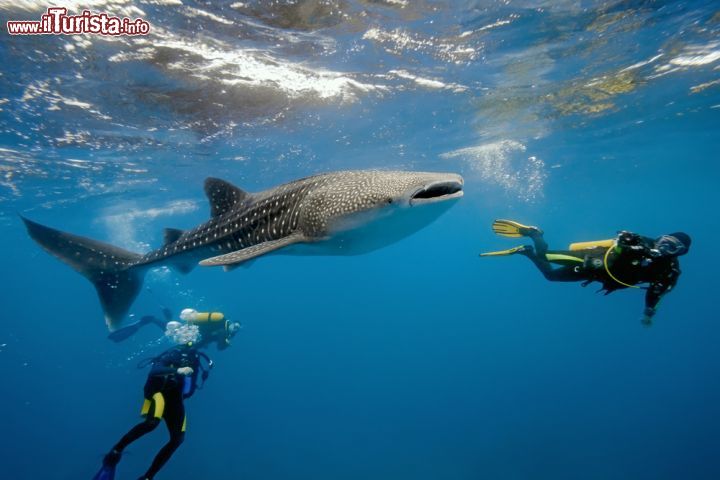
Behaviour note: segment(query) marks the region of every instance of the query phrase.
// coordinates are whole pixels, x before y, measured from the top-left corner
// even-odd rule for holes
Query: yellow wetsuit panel
[[[151,402],[148,398],[144,399],[143,404],[141,408],[141,415],[144,416],[148,414],[151,404]]]
[[[153,415],[154,417],[159,419],[163,417],[165,406],[165,401],[164,397],[161,392],[156,392],[152,398],[155,404]]]
[[[547,260],[551,262],[554,261],[570,261],[582,263],[584,262],[584,259],[579,257],[561,254],[557,254],[547,253],[546,256]]]

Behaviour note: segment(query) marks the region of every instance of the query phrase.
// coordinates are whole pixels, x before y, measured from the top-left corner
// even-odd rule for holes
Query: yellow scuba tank
[[[603,247],[604,248],[610,248],[615,244],[615,239],[608,239],[606,240],[589,241],[583,242],[579,242],[573,243],[569,245],[569,250],[574,251]]]
[[[193,309],[187,309],[183,310],[180,314],[180,318],[188,323],[193,324],[210,323],[221,322],[225,320],[224,314],[220,312],[199,312]]]
[[[192,320],[188,323],[219,322],[225,320],[224,314],[219,312],[197,312],[197,316]]]

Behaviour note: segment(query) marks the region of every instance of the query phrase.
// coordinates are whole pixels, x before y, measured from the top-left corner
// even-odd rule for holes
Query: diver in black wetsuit
[[[158,356],[141,363],[138,368],[152,364],[144,389],[144,402],[140,413],[146,418],[127,432],[103,459],[103,466],[93,480],[112,480],[123,451],[128,445],[153,430],[164,420],[170,435],[170,440],[160,449],[147,472],[138,480],[152,480],[184,440],[186,421],[184,399],[188,398],[203,385],[213,364],[207,355],[198,351],[191,343],[172,347]],[[202,378],[202,383],[198,383],[198,375]]]
[[[691,237],[681,231],[653,239],[622,230],[615,239],[573,244],[569,250],[557,251],[549,251],[542,232],[539,228],[508,220],[496,220],[493,225],[493,229],[498,235],[515,238],[520,237],[528,237],[533,240],[534,246],[522,246],[503,251],[485,253],[480,256],[524,255],[532,261],[548,280],[565,282],[582,281],[584,286],[594,281],[602,283],[604,291],[608,294],[616,290],[627,288],[639,288],[638,284],[647,283],[643,324],[650,325],[661,298],[674,288],[681,273],[678,257],[687,253],[691,245]]]

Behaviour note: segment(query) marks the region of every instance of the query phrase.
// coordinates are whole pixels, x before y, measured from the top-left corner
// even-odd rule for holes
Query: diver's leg
[[[137,333],[145,325],[152,323],[164,330],[167,322],[163,322],[156,317],[148,315],[149,316],[144,316],[138,321],[111,332],[108,336],[109,339],[116,342],[120,342],[126,340]]]
[[[151,315],[146,315],[148,316],[143,316],[139,323],[143,325],[151,324],[155,325],[164,331],[166,327],[166,323],[170,320],[164,321],[156,317]]]
[[[521,253],[530,259],[547,280],[551,281],[566,282],[571,282],[588,280],[589,278],[583,264],[584,260],[579,257],[573,252],[551,252],[554,254],[559,254],[570,258],[574,257],[578,259],[577,265],[565,265],[555,269],[552,264],[548,259],[548,254],[547,245],[541,234],[536,237],[532,237],[535,244],[535,250],[529,248]]]
[[[528,232],[525,236],[531,238],[534,244],[534,248],[528,248],[520,253],[530,259],[546,278],[547,279],[553,281],[554,269],[551,263],[547,259],[546,255],[548,251],[548,246],[543,237],[543,233],[538,229]]]
[[[158,392],[152,395],[151,399],[145,399],[141,413],[146,416],[144,421],[136,425],[122,437],[120,441],[112,448],[114,452],[120,453],[131,443],[154,430],[159,424],[164,413],[165,405],[165,400],[162,393]]]
[[[588,280],[588,276],[584,274],[582,270],[577,267],[566,266],[558,268],[553,268],[549,262],[542,262],[533,260],[534,263],[543,274],[546,279],[550,281],[565,282],[572,282]],[[546,266],[550,266],[545,271]]]
[[[160,399],[154,396],[152,399],[145,399],[141,413],[146,416],[145,420],[131,428],[113,447],[103,458],[103,468],[110,468],[114,473],[114,467],[118,464],[121,459],[123,450],[130,444],[141,437],[154,430],[159,424],[164,402],[160,393],[155,394],[160,395]]]
[[[182,399],[182,393],[178,392],[168,404],[164,418],[170,435],[169,441],[163,446],[154,459],[150,467],[146,473],[141,479],[148,480],[152,480],[154,477],[170,458],[178,447],[183,443],[185,435],[185,411]]]
[[[528,248],[520,253],[524,255],[532,261],[548,280],[554,280],[554,272],[555,270],[552,265],[547,259],[546,255],[548,251],[548,246],[543,237],[543,232],[537,228],[529,231],[524,235],[531,238],[534,244],[534,249]]]
[[[153,418],[148,418],[142,422],[136,425],[121,438],[121,439],[113,448],[116,452],[120,453],[131,443],[154,430],[160,423],[159,419]]]
[[[108,339],[109,339],[115,342],[120,342],[125,340],[129,338],[135,334],[140,328],[143,324],[141,320],[132,324],[123,327],[112,332],[108,335]]]
[[[543,232],[539,227],[524,225],[511,220],[498,219],[492,224],[493,231],[498,235],[512,238],[527,237],[533,241],[534,247],[528,245],[498,252],[487,252],[480,256],[523,255],[530,259],[547,280],[564,282],[588,280],[588,275],[583,267],[584,259],[579,257],[573,252],[551,252],[557,257],[562,257],[559,262],[557,258],[550,258],[547,244],[543,237]],[[558,269],[554,267],[550,260],[554,260],[561,265]]]
[[[542,231],[539,230],[535,230],[530,233],[527,236],[533,240],[536,255],[542,256],[544,258],[548,250],[548,245],[544,239]]]

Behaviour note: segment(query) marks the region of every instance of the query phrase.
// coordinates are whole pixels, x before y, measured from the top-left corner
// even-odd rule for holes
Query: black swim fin
[[[120,342],[125,340],[136,334],[142,327],[151,323],[157,325],[162,330],[164,330],[167,322],[164,322],[153,316],[149,315],[148,316],[144,316],[138,321],[115,330],[108,335],[108,339],[109,339],[115,342]]]
[[[136,323],[123,327],[112,332],[108,335],[108,339],[109,339],[115,342],[121,342],[129,338],[135,334],[140,328],[143,324],[140,322],[136,322]]]
[[[116,465],[103,465],[99,472],[93,477],[93,480],[114,480],[115,477]]]
[[[116,467],[119,462],[121,458],[121,453],[113,448],[103,459],[103,464],[101,468],[98,472],[93,478],[93,480],[114,480],[115,476]]]

